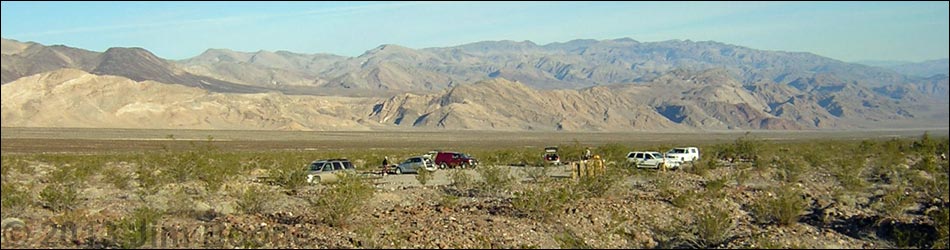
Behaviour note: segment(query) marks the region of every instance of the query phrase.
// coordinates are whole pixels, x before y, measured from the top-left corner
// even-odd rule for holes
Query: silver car
[[[437,169],[436,167],[429,158],[422,156],[414,156],[416,157],[411,157],[399,164],[397,166],[395,170],[396,174],[411,173],[417,173],[419,169],[424,169],[430,171],[434,171]]]
[[[330,183],[335,182],[339,179],[339,175],[346,173],[353,174],[357,172],[350,161],[346,159],[330,159],[326,160],[320,160],[312,162],[308,167],[307,183]]]

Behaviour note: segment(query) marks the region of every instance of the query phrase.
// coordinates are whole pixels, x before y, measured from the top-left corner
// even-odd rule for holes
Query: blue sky
[[[11,2],[3,1],[0,10],[0,32],[4,38],[37,42],[48,45],[58,44],[98,51],[113,47],[143,47],[166,59],[182,59],[195,56],[209,48],[224,48],[241,51],[282,50],[304,53],[329,53],[347,56],[356,56],[381,44],[396,44],[412,48],[443,47],[488,40],[528,40],[541,44],[579,39],[613,39],[627,37],[643,42],[673,40],[716,41],[758,49],[809,52],[845,61],[876,60],[921,61],[948,57],[950,46],[948,2]]]

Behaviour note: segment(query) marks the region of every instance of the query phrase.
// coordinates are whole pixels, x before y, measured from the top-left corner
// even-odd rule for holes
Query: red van
[[[478,161],[469,155],[457,152],[438,151],[435,155],[433,162],[436,166],[437,165],[440,169],[462,167],[460,168],[472,168],[478,165]]]

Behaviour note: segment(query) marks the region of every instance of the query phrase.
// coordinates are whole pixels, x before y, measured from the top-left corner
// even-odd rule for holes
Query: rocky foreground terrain
[[[4,247],[93,247],[306,248],[752,248],[947,248],[947,160],[939,155],[912,153],[916,145],[866,141],[863,145],[834,143],[780,146],[747,162],[741,153],[706,153],[705,160],[670,171],[632,168],[611,162],[606,173],[597,178],[573,180],[567,166],[546,168],[534,166],[480,166],[477,170],[437,170],[422,186],[419,175],[369,175],[332,184],[309,185],[278,178],[263,183],[259,177],[274,176],[275,169],[247,161],[240,175],[219,182],[207,175],[156,184],[152,177],[179,171],[171,168],[143,172],[136,161],[106,162],[96,174],[77,174],[87,181],[71,186],[61,182],[54,158],[4,158]],[[826,157],[821,151],[842,153],[860,147],[868,149],[893,147],[898,150],[884,157],[868,156],[867,161],[850,161],[843,157]],[[73,202],[64,204],[56,200],[65,198],[46,189],[62,185],[75,188]],[[907,161],[889,161],[900,155]],[[776,152],[811,152],[783,155]],[[220,188],[215,191],[210,183],[220,183]]]

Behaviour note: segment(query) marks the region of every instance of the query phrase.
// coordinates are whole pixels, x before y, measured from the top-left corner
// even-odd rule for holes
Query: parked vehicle
[[[649,151],[644,152],[640,151],[636,151],[632,152],[629,152],[627,156],[628,162],[635,164],[637,168],[678,168],[681,162],[677,160],[670,159],[666,158],[661,154],[659,152]]]
[[[561,163],[560,158],[557,152],[558,152],[558,148],[556,147],[545,147],[545,152],[542,156],[543,159],[545,163],[555,165],[560,165]]]
[[[474,167],[478,165],[478,161],[469,155],[457,152],[440,151],[435,153],[434,160],[433,159],[435,165],[442,169],[449,168],[454,168],[458,167],[465,168]]]
[[[415,156],[407,159],[403,162],[397,165],[394,170],[396,174],[413,173],[418,173],[419,169],[424,169],[428,171],[435,171],[436,168],[432,161],[426,157],[422,156]]]
[[[325,160],[321,160],[313,161],[308,167],[307,183],[331,183],[337,181],[340,174],[356,174],[356,170],[350,161],[346,159],[329,159]]]
[[[676,159],[682,162],[689,162],[699,160],[700,156],[698,148],[694,147],[683,147],[679,148],[674,148],[668,151],[666,154],[667,157]]]

